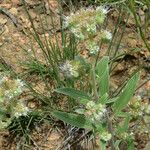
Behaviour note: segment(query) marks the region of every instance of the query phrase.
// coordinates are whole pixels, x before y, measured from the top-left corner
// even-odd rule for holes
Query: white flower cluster
[[[62,74],[66,77],[70,78],[74,77],[78,77],[79,76],[78,69],[78,65],[73,65],[71,61],[67,61],[64,63],[59,67]]]
[[[28,107],[26,107],[23,103],[19,101],[18,103],[17,101],[17,105],[16,103],[15,107],[12,108],[12,115],[17,118],[19,118],[21,116],[27,116],[27,115],[29,111]]]
[[[17,97],[23,92],[24,84],[20,79],[13,79],[7,75],[3,74],[0,74],[0,105],[2,113],[2,115],[0,117],[0,129],[7,127],[11,122],[11,120],[15,117],[17,118],[21,116],[26,116],[29,111],[29,110],[21,101],[17,100]],[[10,115],[9,119],[6,115],[5,115],[6,113]]]
[[[136,96],[132,98],[128,105],[129,105],[129,112],[132,116],[133,118],[137,118],[143,116],[144,114],[144,109],[145,109],[143,104],[142,103],[141,97],[140,96]]]
[[[83,8],[79,10],[75,13],[73,13],[69,16],[65,18],[64,27],[76,28],[82,32],[82,29],[85,29],[86,26],[86,29],[90,29],[90,27],[93,31],[97,31],[93,29],[96,29],[95,25],[96,26],[97,24],[101,24],[103,23],[107,13],[107,9],[105,9],[105,8],[101,6],[94,9],[91,7],[92,8],[83,9]]]
[[[4,97],[2,98],[9,100],[15,97],[20,95],[22,92],[24,84],[20,79],[13,80],[6,76],[4,76],[0,81],[0,97]]]
[[[89,41],[87,44],[87,49],[89,49],[91,54],[94,54],[98,52],[99,51],[99,47],[95,41]]]
[[[83,40],[87,40],[94,41],[94,39],[97,35],[98,37],[98,32],[99,32],[97,28],[98,26],[103,24],[106,17],[106,15],[108,11],[104,7],[100,6],[95,9],[91,7],[87,9],[83,9],[83,8],[79,10],[75,13],[73,13],[69,16],[65,18],[64,25],[65,29],[67,26],[73,34],[78,38],[76,39]],[[111,40],[112,36],[111,33],[105,30],[103,30],[99,35],[98,40],[108,41]],[[87,49],[88,49],[90,53],[95,54],[96,54],[99,49],[98,42],[91,42],[87,45]]]
[[[100,32],[101,34],[100,38],[104,41],[110,41],[112,39],[112,35],[109,31],[105,30],[103,30]]]
[[[101,140],[105,141],[106,142],[110,140],[112,136],[111,134],[106,131],[105,131],[101,133],[100,136]]]
[[[86,108],[85,115],[88,116],[89,116],[90,120],[94,123],[99,122],[103,122],[105,120],[104,116],[105,118],[106,110],[105,105],[99,104],[101,103],[97,104],[95,102],[91,101],[86,104]]]

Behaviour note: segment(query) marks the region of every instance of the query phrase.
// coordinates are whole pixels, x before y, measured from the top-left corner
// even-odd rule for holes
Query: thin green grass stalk
[[[61,30],[61,45],[62,45],[62,47],[65,47],[66,44],[65,42],[65,33],[64,33],[64,29],[63,29],[63,21],[65,21],[63,20],[63,10],[61,5],[61,3],[59,4],[59,12],[60,12],[60,26],[62,27],[60,29]],[[59,1],[60,2],[60,1]]]
[[[127,19],[123,27],[122,28],[122,32],[120,36],[119,41],[117,43],[116,48],[112,57],[114,60],[117,56],[117,54],[122,40],[122,39],[125,32],[126,26],[127,23],[129,18],[129,14],[128,13]],[[110,72],[112,72],[112,69],[113,63],[111,63],[110,68]],[[113,69],[114,71],[114,68]]]
[[[110,98],[115,97],[117,97],[121,92],[126,85],[126,84],[128,80],[129,79],[135,74],[141,70],[142,68],[140,65],[131,75],[122,82],[120,87],[116,89],[110,97]]]
[[[56,48],[56,46],[52,43],[48,39],[45,35],[44,33],[44,37],[45,41],[44,44],[46,48],[45,47],[48,58],[49,61],[51,66],[53,67],[53,72],[54,70],[55,77],[59,85],[61,83],[60,81],[59,72],[57,68],[59,68],[56,66],[59,66],[58,62],[60,61],[58,60],[62,58],[59,58],[60,51],[55,51],[60,48]],[[44,28],[42,21],[42,20],[40,21],[42,28],[43,30]],[[50,67],[49,65],[48,67]]]
[[[148,9],[145,17],[145,30],[147,29],[150,24],[150,4],[149,0],[144,0],[147,2],[145,2]],[[145,32],[145,33],[146,33],[147,32]]]
[[[24,7],[28,16],[31,23],[31,25],[33,29],[34,33],[31,32],[31,33],[36,41],[39,45],[44,55],[45,60],[47,60],[48,55],[47,54],[45,50],[44,45],[39,36],[36,30],[32,19],[27,9],[27,7],[25,1],[23,0]],[[52,65],[53,69],[53,71],[56,71],[52,60],[50,56],[49,58],[50,64]],[[56,75],[58,74],[56,73],[55,73]]]
[[[126,2],[128,0],[88,0],[90,4],[91,3],[96,3],[106,5],[113,5],[111,6],[115,5],[119,5]]]
[[[46,65],[53,70],[55,79],[56,80],[58,85],[61,85],[60,77],[59,76],[59,72],[58,68],[59,64],[60,61],[64,61],[64,57],[66,59],[74,59],[76,52],[76,42],[73,38],[69,37],[70,41],[68,45],[68,38],[64,31],[63,27],[62,29],[62,24],[63,20],[62,17],[64,16],[60,16],[61,28],[61,42],[62,49],[59,45],[59,42],[57,37],[56,39],[56,44],[52,43],[44,34],[44,38],[45,40],[46,41],[42,42],[34,26],[33,20],[32,19],[27,9],[27,7],[24,2],[25,9],[27,13],[33,29],[34,33],[32,33],[33,36],[36,41],[39,45],[43,53],[45,61],[46,61]],[[42,21],[40,21],[42,27],[44,31],[44,29]],[[52,18],[52,23],[54,27],[54,25],[53,20]],[[61,9],[61,13],[62,15],[62,11]],[[63,59],[62,57],[63,54]],[[58,36],[54,36],[56,37]]]
[[[57,55],[59,55],[60,60],[62,58],[62,53],[60,47],[59,47],[59,40],[57,36],[57,33],[55,32],[55,33],[52,33],[52,35],[54,35],[56,41],[56,43],[55,43],[57,48],[56,48],[56,53],[57,53]],[[53,27],[53,29],[55,29],[55,24],[54,24],[54,21],[52,15],[49,16],[51,17],[52,27]],[[47,39],[48,42],[47,42],[49,44],[52,45],[52,43],[50,39]],[[47,24],[49,24],[47,23],[47,19],[45,19]],[[49,34],[49,36],[52,36]],[[53,50],[52,46],[51,48]],[[48,26],[48,25],[47,25]]]
[[[56,42],[56,47],[58,47],[56,50],[57,56],[58,54],[61,60],[62,57],[61,55],[62,53],[59,47],[59,41],[57,37],[57,34],[55,33],[56,34],[52,33],[52,35],[54,35]],[[55,27],[54,20],[52,15],[50,15],[52,26],[53,29],[55,29]],[[45,37],[45,34],[44,34],[44,38],[46,38],[47,44],[47,45],[51,43],[50,40],[51,42],[51,40]],[[41,21],[40,22],[42,26],[43,32],[44,32],[44,29],[42,20],[40,17]],[[48,22],[46,18],[44,17],[47,27],[48,27]],[[50,32],[49,35],[51,38]],[[51,49],[52,50],[53,50],[52,46]],[[48,2],[49,4],[49,1]],[[50,8],[49,7],[49,9],[50,9]],[[51,11],[52,13],[52,10]],[[46,12],[45,13],[46,15]],[[48,41],[49,41],[49,42],[48,43]]]
[[[122,32],[118,42],[117,41],[117,45],[113,55],[112,58],[115,58],[119,49],[123,36],[125,32],[126,26],[127,23],[130,15],[128,14],[126,21],[123,27],[122,28]],[[119,32],[118,33],[119,35]]]
[[[137,27],[138,30],[142,40],[143,40],[144,43],[149,52],[150,52],[150,47],[147,41],[146,41],[144,33],[143,33],[140,21],[139,17],[140,18],[136,13],[136,6],[135,8],[136,4],[134,0],[130,0],[129,8],[131,11],[134,17]]]
[[[99,57],[100,53],[102,49],[101,50],[103,43],[102,39],[99,43],[99,50],[96,57],[95,61],[95,65],[96,67]],[[108,23],[108,18],[105,22],[105,25],[104,26],[106,30]],[[107,56],[107,51],[106,54]]]
[[[47,97],[40,93],[40,91],[36,92],[33,88],[32,84],[28,83],[27,81],[26,84],[31,93],[32,96],[38,100],[39,100],[45,104],[52,106],[50,99],[47,98]]]
[[[149,79],[145,79],[147,80],[145,81],[138,86],[135,91],[136,92],[137,91],[147,83],[150,81],[150,78],[147,78]]]
[[[117,22],[116,22],[113,34],[112,39],[110,42],[108,49],[106,54],[109,56],[110,56],[111,52],[112,49],[111,49],[114,43],[114,41],[116,37],[117,31],[118,33],[119,26],[121,22],[123,13],[123,8],[121,8],[123,7],[119,8],[119,15],[117,19]]]
[[[37,32],[32,19],[30,14],[29,13],[28,9],[27,11],[27,6],[25,0],[22,0],[24,8],[28,16],[31,23],[31,25],[33,29],[35,35],[34,36],[38,43],[42,50],[43,48],[44,50],[44,45],[43,45],[39,36]]]
[[[29,76],[30,72],[31,69],[31,73],[32,72],[36,73],[36,71],[39,73],[42,78],[43,79],[45,79],[45,75],[47,74],[44,74],[48,71],[47,70],[45,66],[42,66],[44,65],[40,63],[36,57],[36,55],[33,47],[32,46],[32,51],[34,56],[30,56],[29,54],[28,58],[29,56],[29,63],[26,63],[25,61],[24,66],[25,66],[29,68],[30,69],[28,74]],[[51,95],[51,89],[49,85],[46,80],[44,80],[43,80],[45,85],[47,87],[49,95],[50,93]],[[29,53],[25,50],[27,49],[23,49],[27,54]]]

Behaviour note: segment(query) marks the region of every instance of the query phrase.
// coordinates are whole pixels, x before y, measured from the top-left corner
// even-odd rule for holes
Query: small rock
[[[13,1],[13,5],[16,5],[14,6],[20,5],[20,0],[13,0],[12,3]]]
[[[9,10],[11,14],[12,13],[13,15],[17,15],[18,14],[18,10],[14,7]]]
[[[7,23],[7,19],[1,18],[0,19],[0,24],[3,25]]]

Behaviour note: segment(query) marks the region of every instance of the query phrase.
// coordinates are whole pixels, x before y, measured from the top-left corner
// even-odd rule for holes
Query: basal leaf
[[[96,71],[98,76],[99,76],[99,90],[100,96],[104,95],[105,93],[109,93],[109,68],[108,64],[109,62],[109,58],[108,56],[104,56],[98,63],[96,67]]]
[[[139,79],[139,72],[135,74],[131,77],[131,78],[127,83],[125,87],[119,97],[115,102],[113,106],[114,110],[116,114],[120,112],[127,104],[130,100],[134,93],[137,83]]]
[[[60,89],[55,89],[56,92],[59,93],[69,96],[75,99],[86,99],[91,100],[90,96],[83,92],[72,88],[58,88]]]
[[[82,115],[81,115],[70,113],[58,111],[53,111],[52,114],[53,116],[65,122],[66,123],[67,123],[80,128],[92,129],[92,125],[88,119],[87,119]]]
[[[98,103],[104,104],[107,103],[108,98],[108,94],[106,93],[101,97],[100,98],[97,102]]]

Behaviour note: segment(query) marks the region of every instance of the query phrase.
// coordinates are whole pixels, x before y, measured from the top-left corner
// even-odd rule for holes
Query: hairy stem
[[[91,75],[92,79],[93,91],[94,95],[94,99],[96,102],[99,98],[97,90],[96,81],[95,75],[96,77],[95,72],[95,66],[93,64],[92,69]]]

